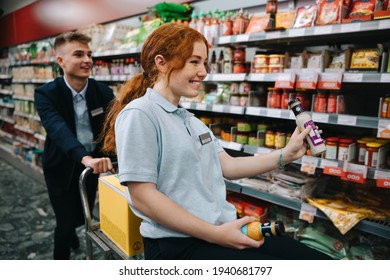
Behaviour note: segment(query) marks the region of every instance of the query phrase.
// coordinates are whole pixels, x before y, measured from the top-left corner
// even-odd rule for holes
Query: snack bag
[[[296,13],[293,28],[309,27],[313,25],[315,17],[316,17],[317,5],[307,5],[309,6],[298,7]]]

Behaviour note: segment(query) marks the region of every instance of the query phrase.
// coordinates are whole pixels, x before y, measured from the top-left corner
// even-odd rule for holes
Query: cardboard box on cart
[[[101,230],[125,253],[130,256],[144,252],[142,237],[139,232],[139,227],[142,220],[133,214],[128,204],[125,187],[121,185],[116,175],[100,176],[98,185],[99,189],[100,224]]]

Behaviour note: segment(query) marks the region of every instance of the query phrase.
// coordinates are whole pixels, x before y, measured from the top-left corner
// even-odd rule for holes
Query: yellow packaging
[[[289,11],[285,12],[280,12],[276,13],[276,28],[283,28],[288,29],[292,28],[294,22],[295,12],[296,11]]]
[[[380,56],[379,49],[373,48],[371,49],[356,49],[352,51],[350,69],[378,69],[379,65],[379,60]]]
[[[139,227],[142,220],[133,214],[128,204],[125,191],[125,187],[121,185],[116,175],[107,175],[99,178],[99,196],[100,218],[100,228],[121,250],[129,256],[132,256],[144,252],[142,237],[139,232]]]

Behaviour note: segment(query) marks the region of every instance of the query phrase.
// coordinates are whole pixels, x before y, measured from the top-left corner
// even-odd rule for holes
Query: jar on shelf
[[[282,94],[280,90],[278,89],[272,88],[268,88],[267,103],[267,107],[270,108],[280,108],[281,106],[281,98]]]
[[[316,112],[325,113],[326,111],[327,102],[327,98],[325,94],[323,92],[319,92],[319,93],[315,95],[314,102],[314,110],[312,111]]]
[[[363,165],[365,164],[366,148],[366,144],[370,141],[365,140],[362,138],[357,140],[358,150],[357,163],[359,164],[363,164]]]
[[[274,148],[275,146],[275,132],[271,130],[267,130],[265,133],[265,147],[270,148]]]
[[[248,145],[253,146],[258,146],[257,135],[258,134],[253,132],[249,134],[248,143]]]
[[[247,132],[237,132],[236,138],[236,142],[242,144],[248,144],[249,133]]]
[[[266,131],[264,130],[259,130],[257,133],[257,145],[260,147],[264,147],[265,145],[265,135]]]
[[[286,143],[286,133],[281,131],[276,131],[275,134],[275,149],[280,149],[285,147]]]
[[[237,62],[237,61],[241,62],[245,62],[246,58],[246,56],[245,47],[241,46],[237,46],[234,51],[233,56],[234,61]]]
[[[289,98],[290,94],[288,90],[287,89],[283,89],[283,92],[281,98],[281,109],[289,109],[288,102],[289,102]]]
[[[346,160],[350,161],[353,160],[348,157],[349,153],[350,145],[354,143],[353,139],[347,138],[340,138],[339,140],[338,151],[338,155],[337,159],[340,161],[342,161]]]
[[[381,143],[375,142],[369,142],[366,144],[366,148],[365,165],[366,165],[370,167],[377,167],[378,163],[378,158],[379,150],[382,145]]]
[[[331,92],[328,97],[327,100],[327,104],[326,109],[327,113],[337,113],[337,93],[335,92]]]
[[[230,97],[230,105],[236,106],[240,106],[240,98],[241,98],[240,94],[236,93],[238,94],[231,94]]]
[[[328,159],[333,160],[337,160],[339,138],[335,137],[329,137],[325,139],[326,150],[325,154],[325,158]]]
[[[233,73],[245,73],[246,69],[245,67],[245,63],[241,61],[234,61],[233,68]]]
[[[386,95],[385,98],[382,99],[382,103],[380,115],[381,118],[387,118],[387,116],[389,112],[390,106],[389,108],[390,104],[390,95]]]

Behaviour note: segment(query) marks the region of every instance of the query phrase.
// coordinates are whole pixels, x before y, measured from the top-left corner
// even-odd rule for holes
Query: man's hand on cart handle
[[[115,173],[115,170],[112,164],[111,159],[107,157],[97,158],[93,158],[90,156],[84,156],[81,161],[81,162],[86,168],[89,167],[93,169],[93,173],[96,174],[104,173],[108,172]]]

